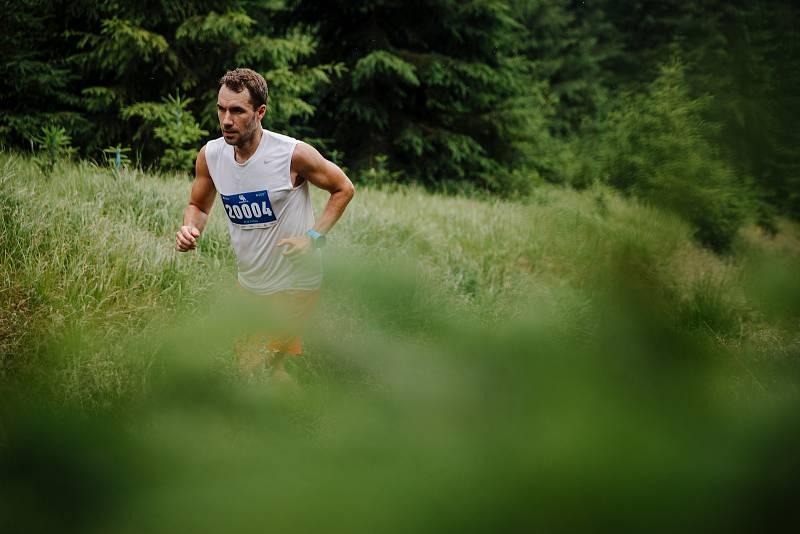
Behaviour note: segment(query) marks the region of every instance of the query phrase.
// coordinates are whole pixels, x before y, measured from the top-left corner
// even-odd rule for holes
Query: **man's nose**
[[[222,120],[222,124],[225,125],[232,125],[232,121],[230,112],[227,111],[223,113]]]

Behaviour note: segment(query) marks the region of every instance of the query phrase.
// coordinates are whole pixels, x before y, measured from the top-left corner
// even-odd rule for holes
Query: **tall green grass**
[[[60,163],[47,179],[24,157],[0,155],[2,408],[0,414],[0,516],[17,530],[79,532],[426,531],[547,530],[751,530],[776,524],[797,509],[792,484],[798,473],[798,331],[797,230],[788,223],[778,238],[743,234],[732,255],[721,257],[693,245],[690,228],[677,217],[598,188],[581,192],[544,188],[524,202],[434,196],[413,188],[386,190],[361,189],[330,237],[322,302],[307,332],[307,354],[288,365],[303,386],[299,392],[283,392],[264,375],[242,378],[232,363],[235,340],[281,315],[237,298],[223,214],[216,211],[196,253],[177,254],[172,243],[191,184],[184,178],[123,172],[117,177],[93,165]]]
[[[334,232],[328,254],[344,256],[355,262],[368,257],[383,268],[402,263],[412,264],[421,280],[429,281],[456,304],[453,314],[472,313],[488,322],[520,314],[520,302],[533,298],[548,305],[557,325],[586,312],[622,256],[635,258],[645,276],[643,291],[663,303],[665,314],[685,328],[702,330],[716,340],[746,336],[761,328],[753,318],[752,307],[741,295],[738,260],[715,256],[691,244],[691,229],[673,215],[624,199],[604,187],[582,192],[543,188],[525,202],[435,196],[418,189],[362,190]],[[189,183],[181,177],[148,176],[138,171],[124,171],[118,177],[88,163],[61,163],[48,178],[28,160],[5,153],[2,157],[2,270],[4,310],[2,321],[3,373],[40,370],[37,358],[69,336],[79,335],[95,348],[80,356],[61,358],[56,368],[68,367],[69,390],[90,402],[97,389],[105,390],[99,371],[115,384],[132,383],[126,378],[112,378],[117,370],[123,374],[128,359],[118,352],[121,341],[164,328],[173,318],[202,308],[217,289],[232,286],[235,267],[222,215],[216,211],[196,253],[178,254],[173,251],[173,236],[188,195]],[[745,246],[738,256],[744,258],[759,248],[759,241]],[[110,399],[125,387],[109,386]],[[325,195],[315,195],[315,204],[320,208]]]

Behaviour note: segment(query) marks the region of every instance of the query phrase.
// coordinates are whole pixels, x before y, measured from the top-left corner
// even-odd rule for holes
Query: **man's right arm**
[[[183,224],[176,235],[176,250],[183,252],[196,248],[197,238],[199,238],[206,224],[216,193],[205,156],[205,146],[199,152],[196,163],[196,173],[191,192],[189,203],[184,212]]]

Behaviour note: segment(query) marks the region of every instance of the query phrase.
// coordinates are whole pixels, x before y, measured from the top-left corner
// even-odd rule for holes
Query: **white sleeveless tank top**
[[[322,274],[321,252],[316,249],[295,262],[283,256],[284,247],[278,247],[277,242],[285,238],[304,235],[315,223],[307,180],[297,187],[293,187],[290,172],[291,158],[298,140],[262,129],[262,138],[256,152],[244,163],[235,162],[234,148],[221,137],[207,143],[205,153],[212,180],[220,196],[227,216],[232,245],[237,259],[239,284],[245,289],[256,294],[269,294],[286,290],[313,290],[321,286]]]

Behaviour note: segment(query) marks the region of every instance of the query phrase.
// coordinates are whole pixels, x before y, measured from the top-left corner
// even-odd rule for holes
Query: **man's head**
[[[249,142],[261,126],[261,120],[266,112],[268,97],[268,90],[267,83],[261,75],[250,69],[240,68],[227,72],[219,81],[220,87],[218,97],[218,116],[225,141],[230,145],[243,146]]]

